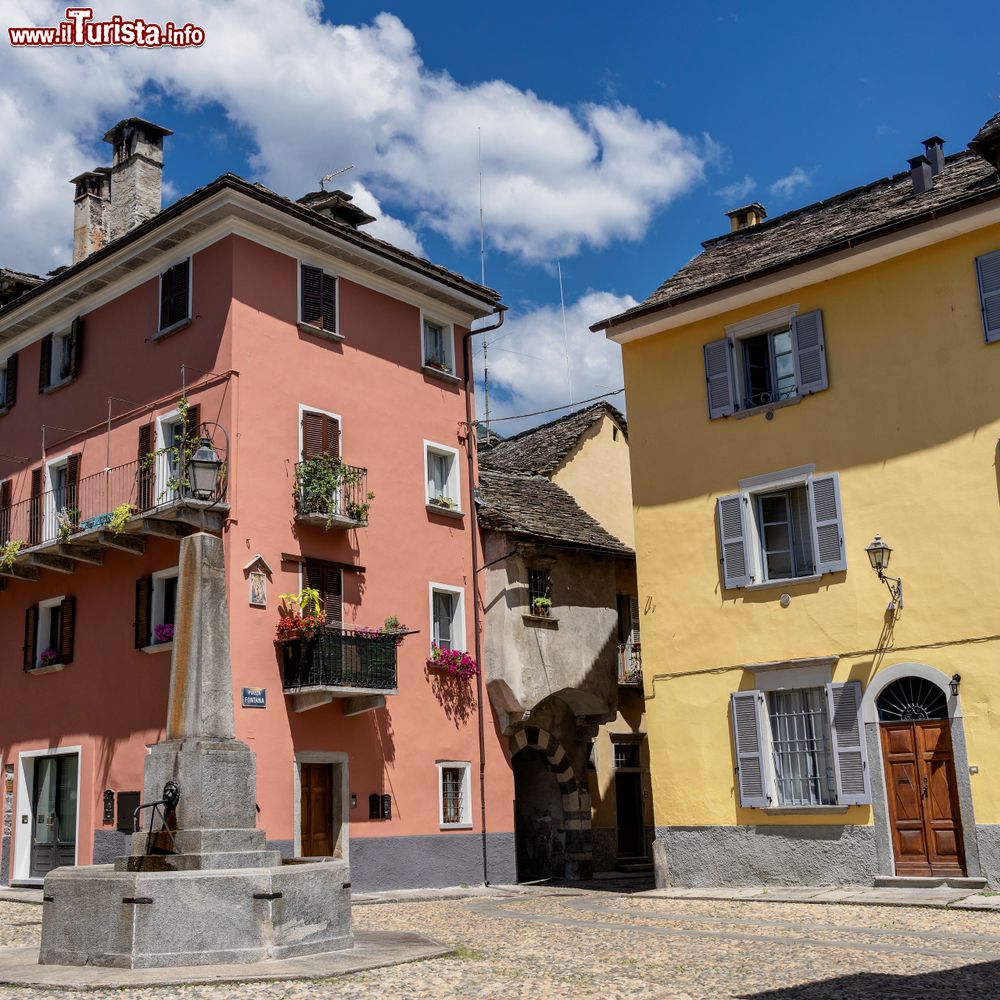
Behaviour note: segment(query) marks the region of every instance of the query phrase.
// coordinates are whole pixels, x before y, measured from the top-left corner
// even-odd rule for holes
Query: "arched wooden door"
[[[896,874],[914,876],[964,876],[966,872],[955,765],[946,700],[943,692],[929,681],[908,677],[895,681],[882,692],[877,701]]]

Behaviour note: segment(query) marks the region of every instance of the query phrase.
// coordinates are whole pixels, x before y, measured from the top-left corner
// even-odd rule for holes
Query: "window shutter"
[[[324,441],[325,417],[321,414],[305,410],[302,417],[302,459],[306,460],[322,455],[324,448]]]
[[[72,360],[72,377],[76,377],[80,374],[82,361],[84,334],[84,322],[82,317],[77,317],[72,324],[70,334],[70,356]]]
[[[735,411],[734,384],[731,359],[732,343],[727,337],[704,345],[704,362],[707,387],[708,405],[710,420],[730,415]]]
[[[9,408],[15,404],[16,400],[18,368],[18,354],[14,353],[7,359],[5,373],[3,400],[3,405]]]
[[[862,698],[861,685],[857,680],[844,683],[831,683],[826,686],[831,726],[837,789],[837,802],[841,805],[869,804],[871,800],[865,732],[861,708]]]
[[[629,599],[631,615],[631,631],[630,640],[632,645],[636,646],[640,645],[640,625],[639,602],[637,597],[631,596]]]
[[[27,608],[25,614],[25,627],[23,653],[23,670],[28,671],[35,667],[35,648],[37,633],[39,609],[37,604]]]
[[[43,470],[39,468],[33,470],[31,474],[31,498],[29,506],[29,545],[38,544],[41,540]]]
[[[76,453],[68,456],[66,466],[67,471],[66,482],[66,510],[76,510],[77,514],[73,519],[74,528],[79,525],[79,513],[78,504],[81,454]]]
[[[737,781],[740,803],[745,808],[767,808],[771,803],[768,775],[765,765],[764,743],[763,739],[765,718],[762,692],[754,691],[731,693],[732,728],[737,762]]]
[[[304,323],[319,327],[323,321],[322,295],[323,275],[320,269],[306,265],[301,265],[300,274],[300,320]]]
[[[835,572],[847,569],[839,485],[839,474],[833,473],[828,475],[815,477],[810,481],[809,488],[813,525],[814,555],[817,574]]]
[[[137,504],[140,510],[146,510],[153,506],[154,482],[154,462],[146,460],[153,450],[152,440],[153,436],[153,426],[150,422],[139,426],[138,443]]]
[[[75,597],[69,596],[63,599],[61,606],[61,621],[59,657],[59,661],[65,665],[72,663],[73,659],[75,632]]]
[[[196,450],[199,443],[198,432],[201,424],[200,415],[200,404],[189,405],[185,425],[184,434],[185,432],[186,447],[192,447]]]
[[[53,343],[53,336],[50,332],[40,342],[39,390],[40,392],[49,386],[51,379],[52,349]]]
[[[134,642],[135,648],[140,649],[150,644],[152,612],[152,578],[148,576],[136,580],[135,593],[134,634]]]
[[[10,528],[12,497],[12,484],[10,479],[0,482],[0,544],[3,544],[10,540]]]
[[[802,396],[827,389],[828,383],[823,326],[821,311],[817,310],[794,317],[791,324],[798,395]]]
[[[171,297],[169,310],[170,314],[170,326],[190,317],[190,310],[189,296],[190,288],[190,258],[175,265],[172,269]]]
[[[169,269],[160,275],[160,303],[159,322],[158,329],[162,331],[168,327],[171,323],[170,316],[170,311],[172,298],[173,276],[173,269]]]
[[[976,263],[985,335],[987,343],[1000,340],[1000,250],[977,258]]]
[[[751,581],[748,565],[744,511],[744,498],[739,494],[717,498],[717,514],[723,558],[724,582],[727,589],[748,586]]]
[[[337,281],[335,277],[322,273],[322,328],[328,331],[336,333],[336,303]]]
[[[323,452],[331,457],[340,458],[340,427],[339,422],[335,419],[324,415],[323,422]]]
[[[317,563],[306,562],[304,569],[304,576],[308,587],[319,590],[323,601],[323,608],[328,626],[341,627],[343,619],[342,584],[340,570]]]

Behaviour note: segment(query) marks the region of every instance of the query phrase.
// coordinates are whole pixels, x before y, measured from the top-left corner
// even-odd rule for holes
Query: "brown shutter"
[[[148,510],[153,504],[154,480],[154,462],[146,460],[153,450],[152,445],[153,426],[150,422],[139,426],[138,445],[137,500],[137,505],[140,510]]]
[[[321,414],[309,411],[304,411],[302,419],[302,459],[307,460],[323,454],[325,441],[325,426],[326,418]]]
[[[190,445],[193,441],[193,445],[196,450],[199,442],[198,432],[201,424],[200,413],[200,404],[189,405],[185,423],[185,436]]]
[[[328,331],[336,333],[336,299],[337,285],[336,278],[326,274],[322,274],[322,328]]]
[[[59,654],[59,662],[65,665],[72,663],[73,658],[75,631],[75,597],[69,596],[63,599],[61,606],[61,622]]]
[[[74,528],[78,526],[80,518],[79,511],[79,486],[81,457],[79,453],[74,453],[67,457],[66,510],[78,512],[72,518]]]
[[[23,667],[25,671],[33,669],[35,665],[35,648],[39,611],[37,604],[27,608],[25,614],[25,627],[23,653]]]
[[[3,396],[3,405],[9,408],[15,404],[16,399],[18,368],[18,354],[14,353],[7,359],[5,375],[5,382]]]
[[[323,322],[322,290],[323,282],[323,275],[320,269],[302,264],[300,274],[300,316],[301,322],[316,326],[322,326]]]
[[[152,577],[147,576],[136,581],[135,594],[134,640],[135,648],[140,649],[150,644],[152,611]]]
[[[186,259],[171,269],[173,274],[172,283],[170,309],[170,325],[178,323],[190,317],[189,301],[190,281],[190,259]]]
[[[323,608],[325,613],[327,625],[340,626],[343,620],[342,591],[342,582],[341,573],[339,569],[315,562],[306,562],[304,568],[304,578],[308,587],[319,590],[323,600]]]
[[[10,480],[5,480],[0,483],[0,545],[9,542],[11,513],[12,491],[12,485]]]
[[[31,498],[29,506],[29,545],[38,544],[41,540],[43,470],[39,468],[32,471],[31,476]]]
[[[53,336],[51,333],[43,337],[40,344],[39,389],[40,392],[49,386],[51,378]]]
[[[324,453],[336,458],[340,458],[340,427],[339,422],[335,419],[324,415],[323,434],[323,449]]]
[[[72,368],[71,377],[77,377],[80,373],[82,360],[84,333],[84,322],[82,317],[77,317],[73,322],[70,334],[70,354],[72,361]]]

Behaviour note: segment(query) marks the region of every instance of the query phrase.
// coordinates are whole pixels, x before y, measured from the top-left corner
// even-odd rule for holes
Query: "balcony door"
[[[32,836],[30,856],[30,878],[41,878],[57,867],[75,864],[76,848],[78,767],[79,759],[75,753],[49,756],[39,756],[34,759],[32,798]]]

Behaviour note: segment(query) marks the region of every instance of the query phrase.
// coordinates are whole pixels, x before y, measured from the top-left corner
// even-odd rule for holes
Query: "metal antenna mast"
[[[352,164],[323,176],[320,180],[320,190],[325,192],[325,184],[339,176],[354,168],[355,165]]]
[[[561,268],[561,262],[557,261],[557,267],[559,283],[561,311],[562,319],[564,346],[564,353],[571,404],[575,402],[575,397],[569,351],[568,342],[568,334],[566,316]]]
[[[483,199],[483,185],[481,127],[477,126],[479,197],[480,245],[481,267],[481,284],[485,285],[485,237]],[[484,422],[486,429],[488,444],[490,435],[490,412],[488,378],[488,337],[483,335],[483,373],[484,395]]]

